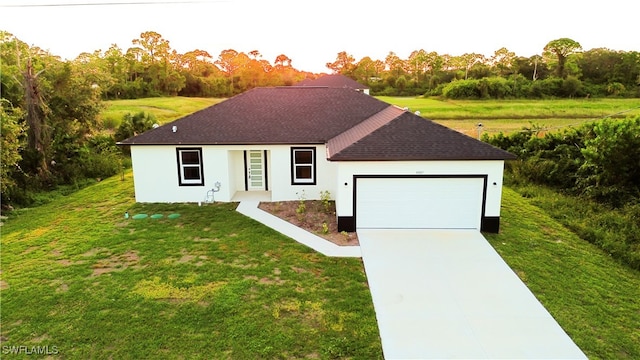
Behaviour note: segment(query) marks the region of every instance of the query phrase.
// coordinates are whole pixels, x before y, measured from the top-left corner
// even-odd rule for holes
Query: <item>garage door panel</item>
[[[464,228],[479,229],[481,220],[483,198],[484,178],[359,178],[356,184],[356,220],[358,228],[440,228],[447,229]]]

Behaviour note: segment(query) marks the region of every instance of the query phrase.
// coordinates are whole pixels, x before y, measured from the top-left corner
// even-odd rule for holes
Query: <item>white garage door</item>
[[[484,178],[358,178],[356,185],[356,228],[403,229],[480,229],[482,211],[484,184]]]

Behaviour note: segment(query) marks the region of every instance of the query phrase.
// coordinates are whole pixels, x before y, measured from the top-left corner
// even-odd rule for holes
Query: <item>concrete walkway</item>
[[[360,246],[340,246],[318,236],[294,225],[273,215],[258,208],[259,200],[241,200],[236,210],[244,215],[249,217],[287,236],[300,243],[309,247],[326,256],[335,257],[361,257]]]
[[[385,359],[586,359],[586,357],[525,285],[509,267],[478,230],[367,230],[359,229],[358,233],[365,269],[371,292],[378,322]]]

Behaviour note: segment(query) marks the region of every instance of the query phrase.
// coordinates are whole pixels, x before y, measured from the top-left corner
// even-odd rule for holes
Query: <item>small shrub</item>
[[[296,213],[299,221],[301,221],[305,218],[306,210],[306,196],[304,190],[302,190],[301,194],[298,194],[298,205],[296,209]]]
[[[106,118],[102,120],[102,124],[105,129],[111,130],[115,130],[120,126],[121,122],[121,120],[114,117],[106,117]]]
[[[116,141],[121,141],[133,136],[138,135],[148,130],[152,129],[155,122],[155,117],[152,113],[139,112],[133,115],[129,113],[124,115],[121,122],[116,131],[114,136]]]
[[[320,192],[320,197],[324,210],[327,214],[331,212],[331,204],[330,199],[331,201],[331,196],[330,191],[326,190]]]
[[[322,233],[324,234],[328,234],[329,230],[329,227],[327,223],[325,222],[323,222],[322,225]]]

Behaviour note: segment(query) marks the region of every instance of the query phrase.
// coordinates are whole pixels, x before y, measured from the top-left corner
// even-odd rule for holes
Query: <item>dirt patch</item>
[[[277,276],[272,278],[268,277],[265,277],[261,278],[258,282],[259,284],[270,285],[281,285],[285,283],[286,281]]]
[[[139,257],[137,251],[130,251],[123,254],[117,255],[113,255],[109,258],[98,261],[93,267],[93,271],[92,276],[98,276],[103,274],[112,272],[117,271],[122,271],[130,267],[134,268],[138,268]]]
[[[325,202],[318,200],[307,200],[302,202],[298,201],[266,202],[261,202],[258,207],[261,209],[329,241],[342,246],[356,246],[359,244],[356,232],[338,232],[337,225],[337,220],[334,201]]]
[[[22,256],[27,255],[39,249],[39,247],[33,246],[34,247],[30,247],[26,249],[26,250],[21,253]]]
[[[47,334],[43,334],[43,335],[33,338],[31,341],[35,343],[40,343],[46,340],[50,340],[52,338]]]
[[[186,263],[191,261],[195,259],[196,257],[195,255],[185,254],[178,260],[177,259],[177,263]]]
[[[82,254],[83,257],[91,257],[103,252],[110,253],[109,249],[105,248],[94,248]]]
[[[217,238],[205,238],[195,237],[194,236],[193,241],[198,242],[218,242],[221,240]]]

